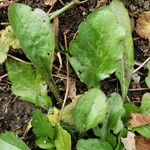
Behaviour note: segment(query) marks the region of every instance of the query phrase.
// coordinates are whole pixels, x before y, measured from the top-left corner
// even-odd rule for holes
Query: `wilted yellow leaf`
[[[150,11],[146,12],[144,12],[144,13],[140,15],[137,21],[136,31],[137,33],[138,34],[142,37],[148,39],[149,39],[150,42]]]
[[[11,27],[12,26],[7,26],[5,29],[5,30],[0,31],[0,64],[4,62],[7,57],[7,53],[9,50],[11,46],[13,49],[19,49],[20,47],[20,45],[18,39],[16,38],[14,33]]]
[[[72,98],[72,102],[70,104],[66,105],[64,109],[63,110],[61,116],[62,114],[61,119],[62,121],[70,125],[74,125],[74,123],[73,114],[78,100],[80,96],[79,94],[78,96],[76,96],[73,100]]]
[[[50,122],[54,125],[55,125],[59,122],[60,114],[60,110],[58,110],[58,109],[54,107],[49,109],[47,117],[48,117],[49,122]]]

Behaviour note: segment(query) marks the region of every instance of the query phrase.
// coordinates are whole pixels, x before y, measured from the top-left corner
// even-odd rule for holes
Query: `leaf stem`
[[[48,85],[51,91],[56,99],[57,102],[63,101],[62,100],[56,86],[54,82],[52,77],[51,77],[48,82]]]
[[[7,56],[15,60],[28,65],[34,65],[30,62],[28,62],[14,56],[10,54],[8,54],[6,53]]]
[[[62,112],[64,108],[66,103],[69,90],[69,65],[67,57],[66,58],[66,63],[67,77],[67,81],[65,82],[67,82],[65,95],[64,99],[61,110]]]
[[[51,20],[55,18],[68,9],[72,8],[74,5],[80,4],[86,2],[87,0],[82,1],[78,0],[72,0],[71,2],[66,5],[62,8],[50,14],[50,18],[49,16],[50,20]]]
[[[150,57],[148,57],[140,66],[133,71],[133,74],[140,70],[150,59]]]

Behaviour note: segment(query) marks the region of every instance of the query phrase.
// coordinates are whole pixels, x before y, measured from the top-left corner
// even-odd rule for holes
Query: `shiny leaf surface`
[[[81,131],[86,131],[91,128],[94,128],[97,124],[102,122],[105,117],[107,109],[106,97],[104,93],[100,90],[96,88],[92,88],[94,89],[91,89],[84,94],[80,96],[77,102],[76,107],[74,113],[74,119],[76,127]]]
[[[123,27],[119,24],[117,19],[115,15],[110,8],[111,7],[102,7],[102,8],[91,13],[87,18],[79,27],[78,34],[75,40],[71,42],[69,49],[70,51],[70,57],[69,57],[71,64],[79,77],[82,81],[86,83],[89,88],[92,87],[98,86],[99,81],[100,81],[106,78],[117,69],[119,61],[122,59],[123,47],[122,42],[125,36],[125,31]],[[110,20],[111,22],[111,27],[110,24]]]
[[[53,30],[50,23],[49,16],[45,12],[40,9],[38,9],[32,10],[32,8],[26,5],[17,3],[12,3],[14,4],[11,4],[8,10],[9,20],[12,27],[19,41],[22,48],[23,48],[24,52],[26,55],[31,61],[39,71],[44,78],[48,81],[50,74],[51,76],[51,71],[53,55],[54,47],[55,47],[54,36]]]

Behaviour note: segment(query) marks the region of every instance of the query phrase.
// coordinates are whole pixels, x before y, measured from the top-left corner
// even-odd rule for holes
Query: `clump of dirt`
[[[27,125],[30,120],[31,116],[31,112],[35,109],[35,106],[30,104],[26,102],[24,102],[17,97],[12,94],[11,92],[10,85],[7,79],[6,79],[0,82],[0,131],[12,131],[16,133],[17,135],[21,136],[23,135]]]
[[[148,0],[125,0],[125,2],[130,12],[131,17],[138,17],[138,15],[145,11],[149,11],[150,9],[150,1]]]
[[[96,0],[88,0],[87,2],[81,5],[77,6],[76,5],[73,9],[69,10],[63,14],[59,17],[60,25],[59,39],[62,43],[63,45],[64,43],[64,36],[63,34],[66,30],[67,32],[67,39],[68,43],[72,40],[73,40],[74,37],[78,29],[79,25],[86,17],[89,13],[93,11],[95,6],[96,6],[97,2]]]

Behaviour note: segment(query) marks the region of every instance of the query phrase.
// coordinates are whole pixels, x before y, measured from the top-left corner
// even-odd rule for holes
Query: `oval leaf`
[[[56,133],[55,137],[56,135],[55,140],[55,145],[57,150],[71,150],[71,137],[69,133],[65,130],[58,124],[57,124],[55,128],[55,135]]]
[[[70,50],[70,61],[74,69],[79,76],[82,81],[86,83],[88,87],[94,87],[98,85],[100,81],[108,77],[109,77],[109,75],[115,71],[118,66],[118,62],[121,60],[123,51],[122,46],[122,39],[123,41],[125,35],[125,31],[123,27],[119,24],[117,19],[115,15],[114,15],[109,7],[104,7],[100,9],[96,11],[95,11],[89,15],[85,22],[81,23],[79,27],[78,35],[75,40],[71,43],[69,48]],[[110,24],[110,20],[111,22],[111,27]]]
[[[83,95],[80,96],[77,102],[77,104],[74,113],[74,119],[76,127],[81,131],[86,131],[91,128],[94,128],[97,124],[102,122],[106,114],[107,108],[106,97],[103,92],[96,88],[94,88],[90,90]]]
[[[26,55],[31,61],[39,71],[46,80],[46,82],[49,78],[50,73],[51,75],[51,70],[52,60],[54,48],[54,34],[50,23],[49,16],[45,12],[40,9],[38,9],[32,10],[32,8],[26,5],[17,3],[13,3],[9,8],[8,12],[9,16],[9,20],[12,27],[19,41],[22,48],[23,48],[24,52]]]
[[[50,138],[52,141],[54,137],[54,129],[48,119],[42,112],[38,111],[34,111],[33,113],[32,120],[33,131],[36,135],[37,137],[42,138]]]

